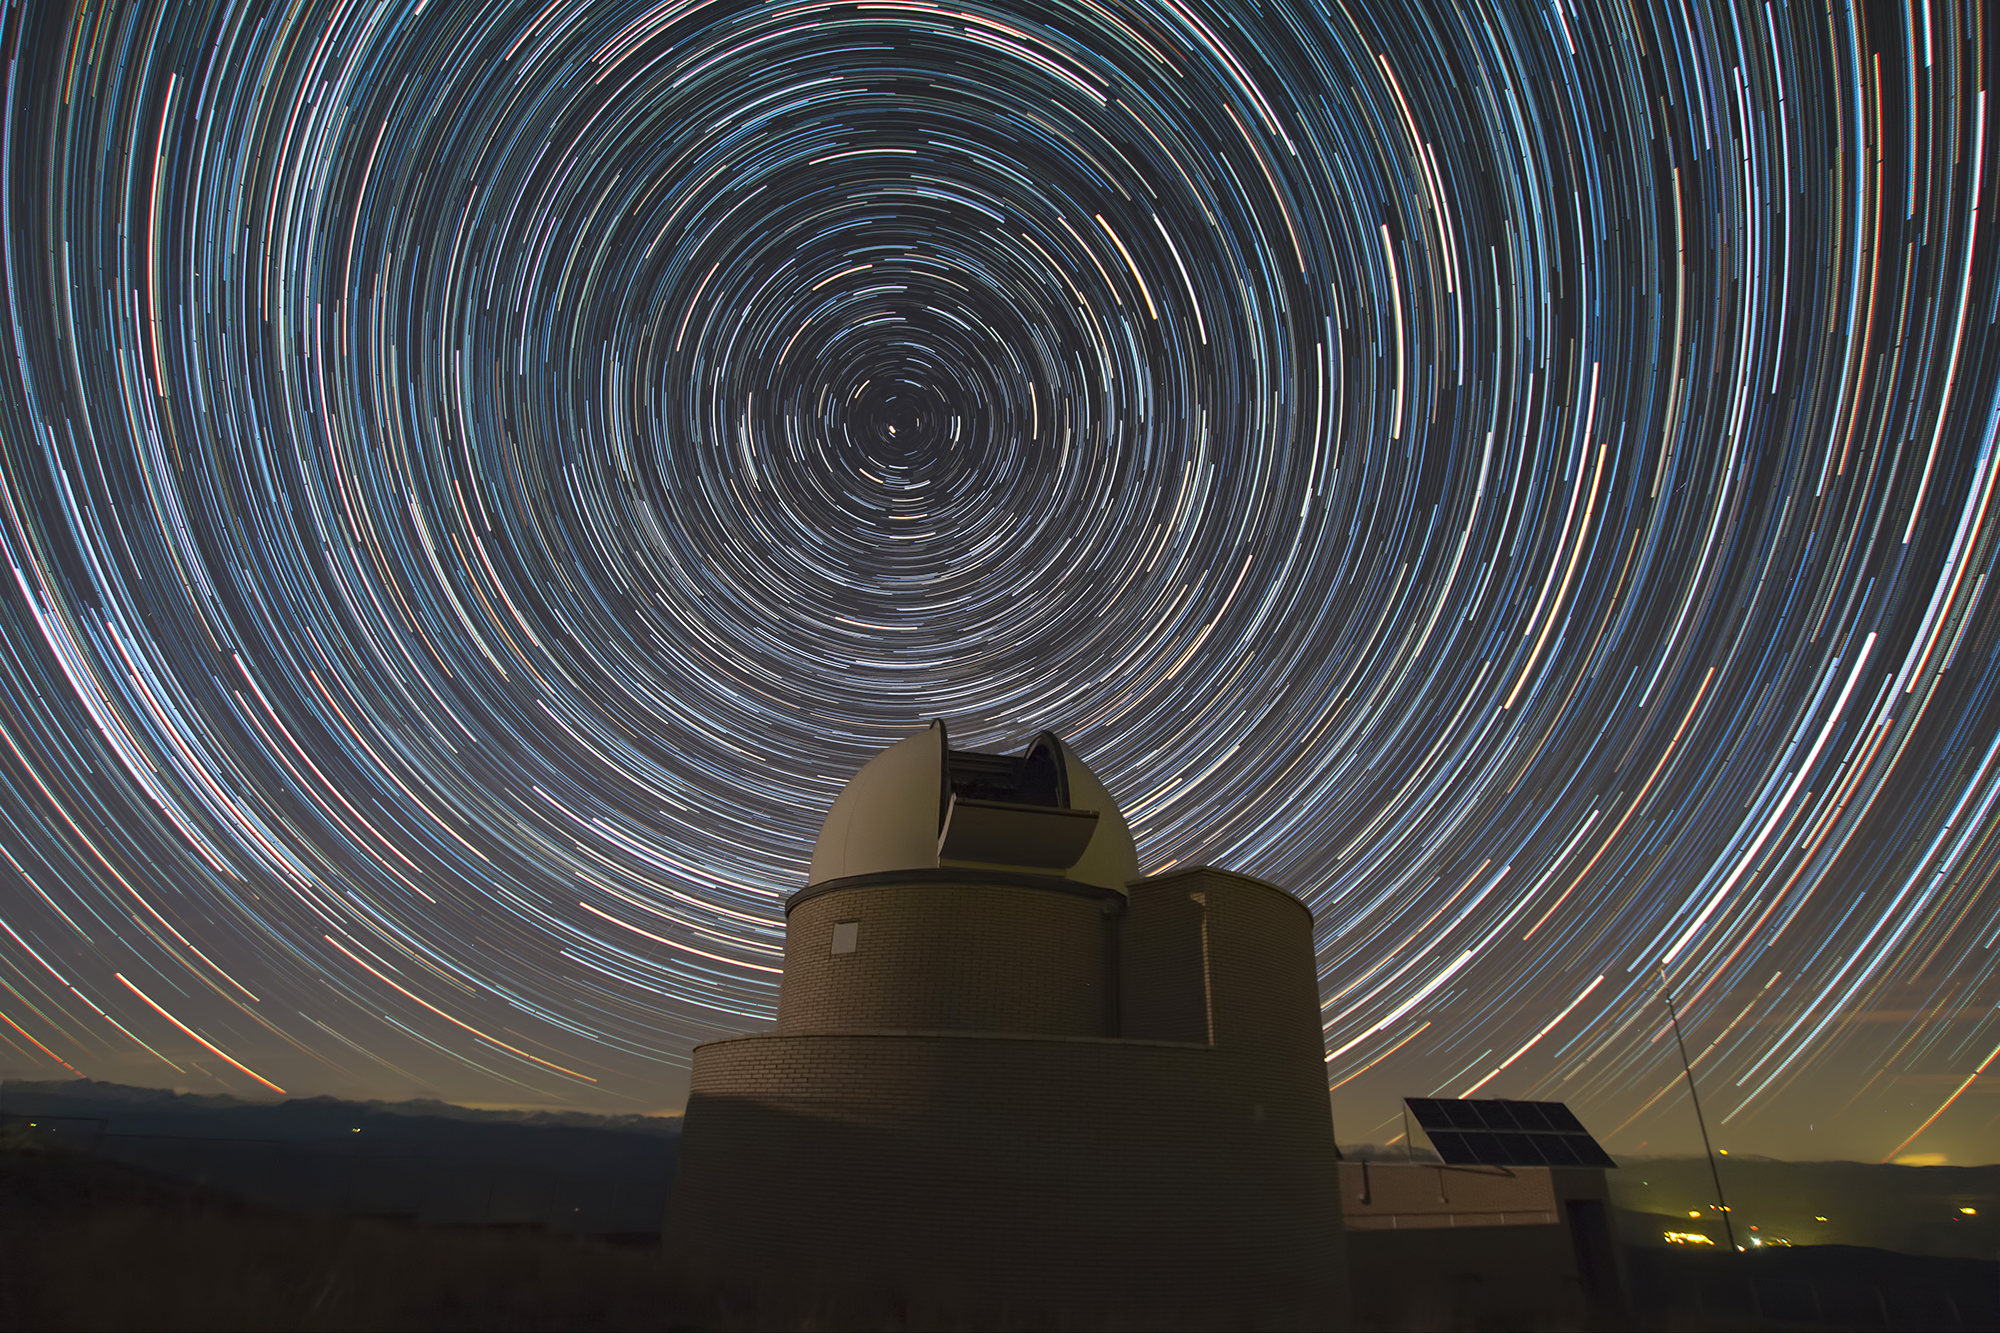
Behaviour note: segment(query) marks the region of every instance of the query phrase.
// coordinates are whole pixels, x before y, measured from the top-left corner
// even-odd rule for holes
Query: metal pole
[[[1676,1007],[1667,984],[1665,967],[1661,969],[1662,996],[1668,1008],[1679,1052],[1710,1168],[1717,1199],[1717,1206],[1722,1216],[1727,1240],[1732,1252],[1737,1248],[1733,1232],[1733,1227],[1721,1184],[1715,1154],[1710,1142],[1678,1019]]]

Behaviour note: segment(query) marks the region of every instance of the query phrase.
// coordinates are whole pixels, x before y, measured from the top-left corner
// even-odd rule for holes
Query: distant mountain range
[[[1717,1165],[1738,1243],[1865,1246],[1914,1254],[1993,1260],[2000,1257],[2000,1166],[1909,1166],[1848,1162],[1792,1162],[1732,1154],[1720,1158]],[[1626,1158],[1607,1178],[1628,1241],[1658,1243],[1661,1230],[1700,1231],[1722,1245],[1726,1234],[1714,1209],[1715,1187],[1706,1158]]]
[[[645,1115],[607,1116],[575,1111],[532,1111],[471,1108],[432,1099],[352,1102],[325,1096],[267,1101],[130,1086],[86,1079],[0,1082],[0,1115],[81,1115],[116,1118],[123,1122],[152,1115],[184,1116],[243,1113],[253,1123],[279,1126],[315,1123],[309,1112],[323,1112],[329,1123],[357,1115],[398,1115],[483,1123],[604,1130],[673,1136],[679,1134],[679,1116]]]
[[[0,1118],[84,1152],[137,1165],[273,1206],[338,1214],[388,1216],[446,1225],[530,1225],[560,1232],[641,1237],[656,1234],[678,1156],[680,1120],[661,1116],[600,1116],[577,1112],[478,1110],[436,1101],[348,1102],[324,1096],[270,1103],[78,1080],[58,1082],[8,1082],[0,1087]]]

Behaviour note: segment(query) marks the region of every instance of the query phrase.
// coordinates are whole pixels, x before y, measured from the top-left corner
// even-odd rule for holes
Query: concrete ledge
[[[1539,1226],[1559,1226],[1559,1219],[1553,1211],[1528,1212],[1361,1214],[1348,1214],[1344,1217],[1345,1229],[1349,1231],[1378,1230],[1430,1230],[1478,1227]]]
[[[787,917],[798,906],[822,895],[860,888],[899,887],[935,888],[941,892],[990,887],[1016,887],[1086,897],[1121,905],[1127,895],[1121,891],[1053,875],[942,866],[938,867],[890,871],[832,879],[808,885],[784,900]]]
[[[1235,886],[1257,889],[1285,900],[1305,914],[1309,923],[1313,920],[1311,909],[1300,899],[1289,891],[1269,882],[1236,872],[1206,865],[1194,865],[1174,868],[1133,882],[1127,886],[1128,890],[1176,886],[1184,880],[1198,879],[1221,880]]]
[[[837,1029],[800,1032],[765,1031],[718,1039],[698,1044],[693,1050],[708,1050],[740,1042],[817,1040],[827,1038],[918,1038],[960,1041],[1026,1042],[1068,1045],[1163,1048],[1199,1051],[1214,1051],[1207,1043],[1137,1038],[1123,1038],[1077,1035],[1051,1035],[1027,1033],[1007,1033],[973,1030],[874,1029]]]

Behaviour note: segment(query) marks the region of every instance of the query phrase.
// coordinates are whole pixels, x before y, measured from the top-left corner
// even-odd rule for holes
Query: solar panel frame
[[[1501,1099],[1406,1098],[1407,1107],[1446,1165],[1599,1167],[1614,1169],[1617,1165],[1565,1104],[1558,1102],[1530,1102]]]

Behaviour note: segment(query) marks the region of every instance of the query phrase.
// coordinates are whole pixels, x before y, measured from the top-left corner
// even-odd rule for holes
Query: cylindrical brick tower
[[[1331,1327],[1346,1317],[1345,1261],[1331,1120],[1326,1094],[1311,916],[1290,894],[1251,878],[1203,868],[1139,879],[1131,834],[1102,784],[1049,732],[1018,757],[953,750],[941,722],[871,760],[836,800],[817,845],[807,886],[790,900],[777,1030],[698,1046],[666,1243],[678,1257],[723,1279],[961,1308],[976,1319],[1202,1327]]]

